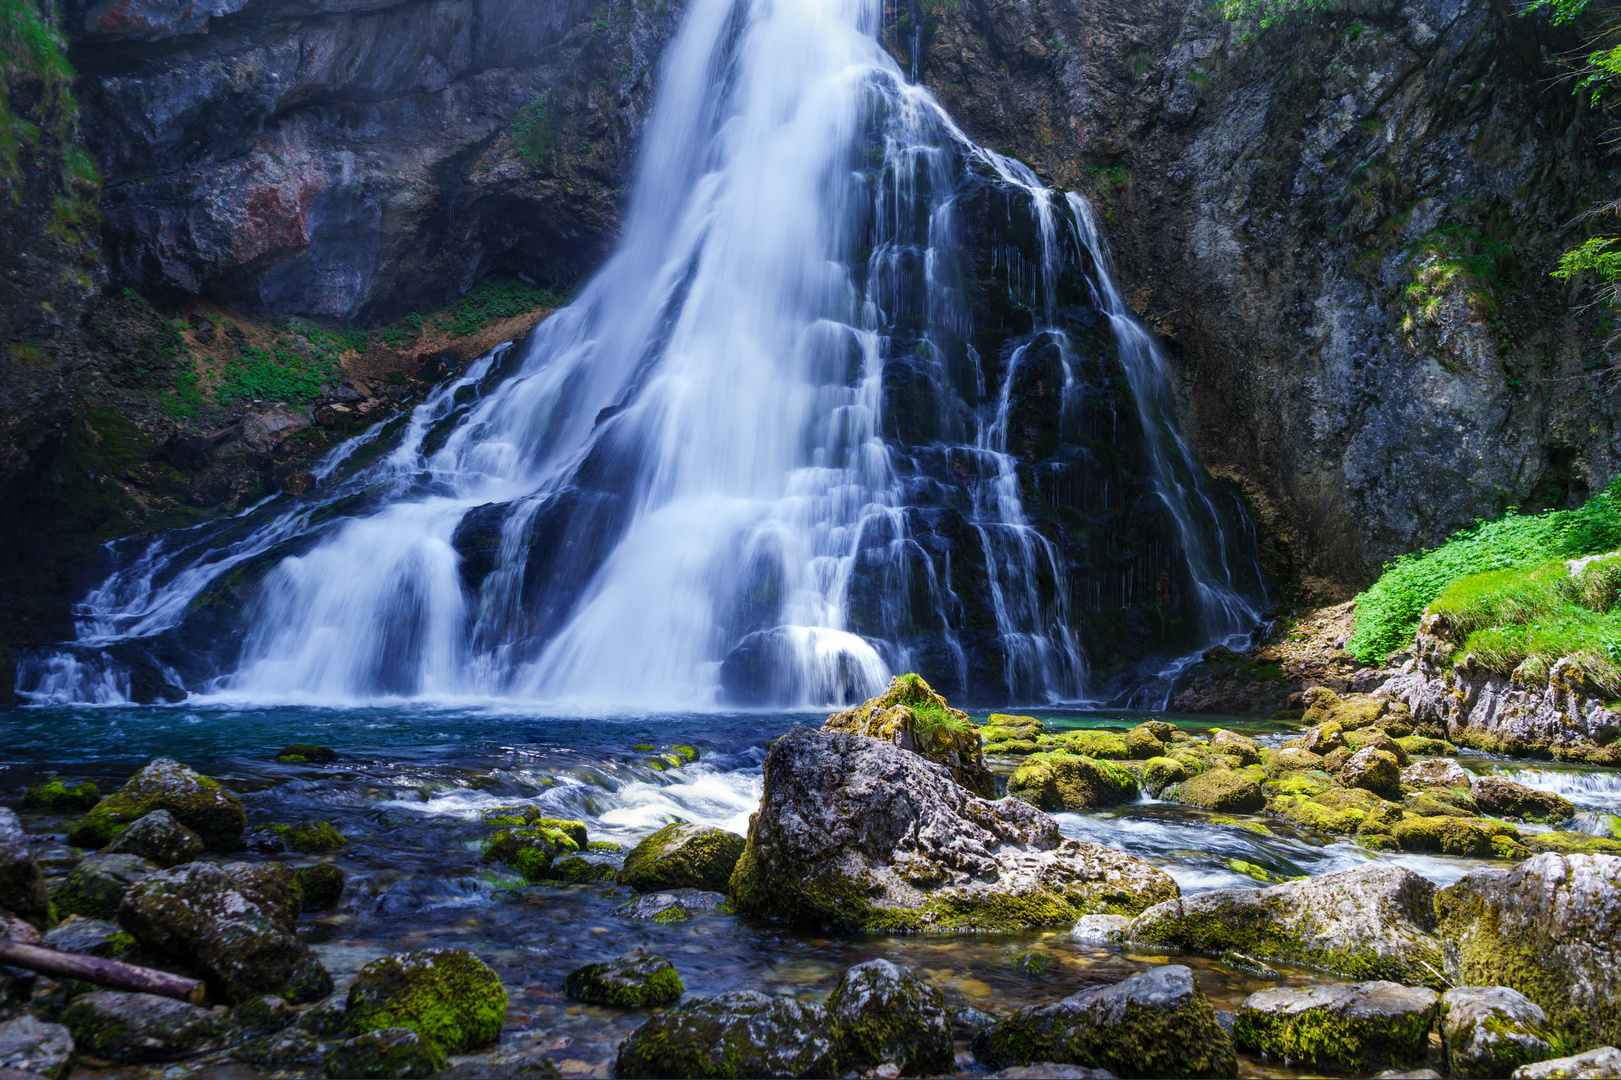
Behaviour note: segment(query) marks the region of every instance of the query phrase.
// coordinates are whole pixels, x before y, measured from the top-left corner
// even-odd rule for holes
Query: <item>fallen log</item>
[[[206,985],[201,981],[116,960],[60,951],[0,938],[0,963],[55,976],[74,979],[120,990],[157,995],[201,1005],[206,997]]]

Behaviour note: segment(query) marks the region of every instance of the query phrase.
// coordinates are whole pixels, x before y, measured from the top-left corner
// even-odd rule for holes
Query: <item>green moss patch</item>
[[[415,1033],[447,1054],[465,1053],[495,1041],[505,1020],[508,998],[497,974],[473,954],[462,949],[432,949],[382,958],[362,966],[348,995],[345,1024],[353,1035],[402,1026]]]

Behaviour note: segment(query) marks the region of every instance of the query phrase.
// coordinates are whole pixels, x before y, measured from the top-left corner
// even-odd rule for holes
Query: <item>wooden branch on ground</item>
[[[200,981],[111,959],[61,951],[0,938],[0,963],[23,968],[49,975],[74,979],[120,990],[157,995],[201,1005],[206,997],[206,985]]]

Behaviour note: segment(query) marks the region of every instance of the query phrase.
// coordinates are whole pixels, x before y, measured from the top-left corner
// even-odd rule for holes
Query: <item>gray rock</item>
[[[1227,755],[1238,758],[1240,766],[1259,763],[1262,759],[1261,746],[1256,740],[1225,729],[1217,729],[1212,734],[1210,744],[1210,753]]]
[[[1543,1010],[1521,994],[1506,987],[1460,987],[1448,991],[1441,997],[1441,1034],[1450,1074],[1461,1080],[1506,1077],[1518,1066],[1543,1060],[1552,1055],[1553,1040]]]
[[[1438,995],[1432,989],[1407,987],[1391,982],[1379,981],[1365,983],[1303,987],[1274,987],[1256,992],[1244,1001],[1234,1022],[1233,1037],[1239,1047],[1315,1068],[1336,1068],[1366,1072],[1386,1067],[1409,1065],[1424,1061],[1429,1033],[1438,1008]]]
[[[1403,787],[1420,789],[1437,788],[1470,788],[1470,776],[1454,758],[1426,758],[1416,760],[1401,771],[1401,783]]]
[[[239,1040],[241,1034],[228,1019],[207,1009],[155,995],[97,991],[75,998],[62,1013],[62,1022],[72,1033],[79,1053],[115,1064],[171,1061],[223,1048]]]
[[[446,1060],[443,1052],[435,1043],[402,1026],[370,1031],[341,1043],[329,1050],[324,1057],[323,1066],[326,1077],[344,1080],[413,1080],[435,1075],[444,1068]]]
[[[1086,1068],[1074,1065],[1044,1062],[1022,1066],[1014,1066],[988,1074],[991,1080],[1114,1080],[1114,1074],[1106,1070]]]
[[[298,1011],[281,998],[274,996],[264,996],[243,1001],[230,1010],[229,1017],[241,1030],[246,1038],[256,1038],[284,1030],[298,1022],[300,1015]]]
[[[1508,869],[1476,870],[1438,894],[1435,901],[1448,978],[1459,985],[1512,987],[1543,1009],[1552,1028],[1578,1045],[1621,1043],[1621,947],[1615,928],[1621,924],[1621,857],[1606,855],[1562,855],[1545,852]]]
[[[1542,791],[1497,776],[1484,776],[1473,781],[1471,794],[1483,812],[1494,816],[1555,822],[1567,820],[1574,815],[1574,807],[1569,801],[1556,794]]]
[[[0,1024],[0,1068],[41,1075],[58,1080],[66,1075],[72,1063],[75,1050],[73,1040],[68,1028],[60,1024],[45,1023],[33,1016],[26,1014]]]
[[[269,867],[260,875],[238,873],[214,863],[191,863],[152,875],[129,890],[119,911],[120,922],[149,952],[199,969],[227,1002],[235,1003],[272,993],[296,1004],[316,1000],[332,992],[332,979],[309,949],[293,932],[292,919],[298,908],[267,888],[282,878]]]
[[[1374,974],[1404,983],[1440,985],[1442,954],[1433,908],[1436,886],[1405,867],[1370,862],[1354,869],[1260,889],[1217,890],[1156,905],[1134,919],[1127,933],[1128,941],[1170,946],[1219,955],[1232,952],[1259,959],[1299,963],[1349,975]]]
[[[1441,1074],[1434,1069],[1426,1068],[1403,1070],[1394,1069],[1381,1071],[1375,1075],[1375,1080],[1442,1080]]]
[[[975,1036],[973,1047],[974,1056],[990,1067],[1047,1062],[1106,1069],[1119,1076],[1226,1077],[1236,1075],[1237,1063],[1232,1042],[1208,1000],[1198,991],[1190,969],[1181,965],[1163,965],[1111,985],[1085,990],[1051,1005],[1025,1007]]]
[[[325,1051],[320,1041],[309,1032],[299,1028],[293,1028],[250,1039],[235,1052],[235,1056],[250,1063],[278,1068],[312,1067],[322,1065]]]
[[[1105,945],[1117,943],[1124,939],[1132,921],[1124,916],[1108,914],[1086,915],[1078,920],[1072,931],[1072,938],[1080,945]]]
[[[343,990],[332,994],[302,1012],[298,1021],[300,1027],[316,1035],[329,1036],[340,1034],[346,1030],[346,1019],[348,990]]]
[[[12,809],[0,807],[0,907],[17,915],[37,927],[43,927],[48,919],[50,902],[45,883],[20,823]]]
[[[974,796],[954,781],[948,771],[881,739],[796,728],[776,742],[766,757],[762,808],[751,822],[748,843],[731,881],[732,905],[739,910],[811,926],[896,931],[1013,929],[1033,925],[1072,925],[1081,915],[1103,912],[1131,914],[1179,893],[1173,879],[1148,864],[1109,848],[1064,839],[1051,817],[1015,799],[988,801]]]
[[[182,825],[167,810],[157,809],[138,819],[116,837],[103,849],[103,853],[127,853],[149,861],[164,869],[194,860],[203,850],[203,841],[198,834]]]
[[[119,952],[120,936],[126,944],[130,938],[116,924],[103,920],[91,918],[76,918],[65,922],[43,936],[43,945],[60,951],[105,957],[112,956]]]
[[[1364,789],[1387,799],[1397,801],[1401,800],[1401,774],[1398,759],[1392,754],[1375,746],[1368,746],[1353,753],[1339,771],[1339,780],[1348,787]]]
[[[560,1080],[561,1074],[556,1064],[541,1053],[483,1055],[454,1063],[440,1075],[440,1080]]]
[[[1545,1060],[1539,1063],[1522,1065],[1513,1072],[1513,1080],[1613,1080],[1621,1075],[1621,1050],[1613,1046],[1604,1046],[1576,1055]]]
[[[677,889],[644,895],[620,905],[615,913],[623,917],[654,922],[673,922],[716,911],[726,904],[727,899],[724,894],[695,889]]]
[[[129,887],[159,871],[158,865],[135,855],[99,853],[85,859],[69,873],[52,898],[60,914],[75,914],[94,919],[110,919],[116,917],[120,905]]]
[[[843,1071],[861,1070],[892,1063],[906,1076],[929,1075],[951,1072],[954,1054],[951,1022],[946,1013],[942,992],[910,971],[883,959],[876,959],[847,968],[828,1000],[827,1011],[840,1036],[839,1068]]]
[[[822,1077],[833,1075],[837,1043],[835,1030],[824,1007],[768,996],[755,991],[742,991],[714,997],[693,999],[652,1017],[620,1043],[614,1074],[624,1080],[693,1076]]]

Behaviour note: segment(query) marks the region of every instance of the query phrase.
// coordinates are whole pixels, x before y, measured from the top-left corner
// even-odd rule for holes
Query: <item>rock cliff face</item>
[[[680,4],[571,0],[439,0],[386,4],[363,0],[217,0],[209,5],[69,0],[64,20],[74,39],[88,143],[106,175],[105,254],[114,279],[139,288],[203,293],[247,309],[321,317],[342,322],[384,320],[455,297],[495,268],[556,286],[569,286],[601,259],[618,226],[618,196],[650,98],[656,58],[678,19]]]
[[[1172,0],[971,0],[912,8],[889,28],[895,45],[976,139],[1027,159],[1051,183],[1091,191],[1110,235],[1129,299],[1174,347],[1185,427],[1207,467],[1245,492],[1264,528],[1274,571],[1324,598],[1339,599],[1368,582],[1384,561],[1507,506],[1544,507],[1579,501],[1620,469],[1615,384],[1602,378],[1604,332],[1585,295],[1548,277],[1559,253],[1586,235],[1572,220],[1615,187],[1597,120],[1544,59],[1577,44],[1488,0],[1356,0],[1249,35],[1206,4]]]

